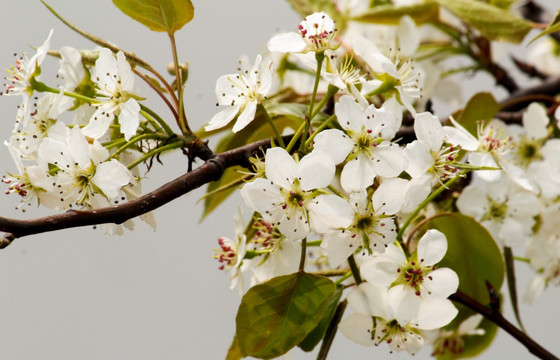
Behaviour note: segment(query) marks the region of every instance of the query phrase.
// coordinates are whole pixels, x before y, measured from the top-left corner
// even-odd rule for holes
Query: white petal
[[[375,175],[370,159],[368,159],[363,156],[359,156],[345,165],[342,171],[340,180],[342,188],[347,192],[357,192],[362,190],[371,185],[373,182]]]
[[[320,195],[308,204],[310,215],[311,224],[314,230],[320,234],[323,234],[332,230],[346,228],[351,225],[354,215],[354,211],[349,203],[341,197],[333,195]]]
[[[239,116],[232,130],[234,133],[238,132],[248,125],[253,119],[254,121],[257,105],[257,100],[253,101],[247,102],[245,107]]]
[[[428,145],[430,149],[436,152],[440,150],[444,140],[445,134],[442,125],[437,117],[428,112],[424,112],[416,115],[414,123],[414,127],[415,133],[418,139]]]
[[[420,31],[416,30],[416,25],[413,19],[410,16],[406,15],[400,19],[397,29],[397,37],[398,37],[400,53],[406,57],[413,57],[420,43]]]
[[[84,136],[80,130],[80,128],[76,126],[70,132],[68,139],[68,148],[71,152],[71,156],[75,164],[70,165],[78,165],[82,169],[87,169],[91,164],[91,159],[89,153],[89,148],[88,143]]]
[[[372,164],[376,175],[387,177],[397,177],[407,166],[407,158],[404,156],[403,151],[399,146],[395,145],[391,146],[379,146],[374,152]]]
[[[121,133],[123,133],[127,142],[133,136],[135,135],[139,126],[139,118],[140,106],[135,99],[130,98],[126,103],[120,105],[120,113],[118,119],[121,128],[120,129]]]
[[[230,106],[228,105],[225,109],[214,115],[210,121],[205,127],[205,131],[209,131],[221,128],[225,126],[236,116],[240,109],[239,105]]]
[[[418,244],[417,252],[418,256],[418,260],[421,261],[424,266],[429,266],[437,264],[444,256],[447,251],[447,240],[444,234],[439,231],[434,229],[430,229],[423,235]]]
[[[284,188],[284,189],[291,190],[294,180],[298,174],[298,167],[295,161],[289,153],[284,149],[280,147],[267,149],[265,161],[265,173],[267,178],[275,184]]]
[[[363,131],[363,126],[365,126],[364,117],[364,111],[359,104],[357,104],[353,97],[345,95],[341,97],[335,107],[335,113],[337,117],[339,123],[343,129],[347,130],[351,130],[357,132]]]
[[[408,160],[408,165],[406,171],[411,177],[416,178],[427,174],[427,172],[434,164],[434,160],[430,151],[430,147],[426,143],[416,140],[411,143],[407,144],[405,149],[402,151]]]
[[[414,320],[418,325],[418,328],[426,330],[432,330],[440,328],[450,323],[458,313],[457,309],[450,300],[444,299],[436,300],[423,301],[420,305],[417,315]]]
[[[335,165],[332,159],[324,153],[317,152],[313,152],[305,156],[298,164],[298,170],[301,189],[305,191],[327,187],[331,182],[334,176],[335,170]]]
[[[369,316],[357,314],[353,314],[343,319],[339,324],[338,328],[342,333],[345,336],[349,339],[359,344],[366,346],[371,346],[376,344],[376,340],[374,340],[372,335],[373,325],[373,319]]]
[[[464,149],[468,151],[474,151],[478,149],[479,145],[479,141],[463,127],[451,118],[451,120],[455,127],[445,126],[443,128],[446,137],[448,142],[454,145],[460,145]]]
[[[114,119],[114,109],[110,107],[110,103],[106,106],[102,106],[97,109],[89,121],[89,123],[82,129],[82,133],[86,136],[90,137],[94,139],[99,139],[104,136]]]
[[[549,119],[544,106],[538,103],[534,102],[529,105],[526,112],[522,116],[523,126],[527,133],[527,137],[534,140],[543,138],[547,137],[548,133],[547,128],[549,121]]]
[[[319,151],[328,154],[333,160],[336,165],[343,162],[354,147],[354,143],[348,136],[338,129],[328,129],[319,133],[314,139],[314,151]]]
[[[408,187],[408,181],[404,179],[396,178],[385,180],[377,189],[376,189],[372,197],[372,201],[373,207],[376,212],[380,212],[387,215],[393,215],[400,211],[404,203],[406,192],[402,190]]]
[[[246,205],[253,210],[258,212],[264,215],[273,208],[276,206],[272,204],[279,203],[281,200],[281,195],[277,187],[273,185],[267,179],[259,178],[252,182],[245,184],[240,192],[243,199]]]
[[[303,52],[306,48],[307,44],[301,37],[299,34],[293,32],[287,33],[279,34],[270,39],[267,45],[269,51],[286,52]]]
[[[428,292],[422,292],[423,299],[430,298],[446,298],[457,291],[459,283],[459,279],[455,271],[448,268],[439,268],[430,272],[424,280],[422,284]]]
[[[329,263],[334,269],[346,261],[350,255],[351,255],[356,251],[360,244],[361,240],[356,237],[352,238],[353,234],[349,231],[337,231],[326,234],[323,238],[321,246],[326,252]]]
[[[105,162],[97,166],[95,174],[92,181],[103,193],[110,200],[115,199],[119,194],[119,190],[130,183],[132,176],[129,170],[122,164],[115,159],[110,160],[112,161]]]

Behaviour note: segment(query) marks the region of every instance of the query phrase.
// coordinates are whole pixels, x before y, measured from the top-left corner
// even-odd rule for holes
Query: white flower
[[[222,76],[217,80],[215,91],[218,101],[217,105],[227,106],[227,108],[216,114],[205,128],[206,131],[214,130],[225,126],[239,114],[232,131],[237,132],[241,130],[245,127],[254,119],[257,107],[266,97],[272,86],[272,63],[269,59],[263,62],[261,56],[257,55],[254,65],[251,68],[245,59],[240,60],[239,74],[230,74]]]
[[[411,318],[415,315],[423,302],[428,301],[445,299],[457,290],[459,280],[457,274],[449,268],[436,268],[435,266],[443,257],[447,250],[447,241],[443,233],[433,229],[427,231],[420,240],[416,251],[408,260],[402,250],[395,245],[388,246],[385,252],[365,262],[360,269],[363,278],[374,285],[387,288],[400,294],[395,304],[397,310],[404,317]]]
[[[391,349],[399,352],[404,350],[412,354],[418,352],[424,344],[424,330],[432,330],[440,328],[448,324],[457,315],[457,310],[449,300],[440,299],[422,303],[417,313],[412,316],[404,313],[398,308],[399,298],[397,293],[367,282],[363,282],[348,295],[348,304],[355,313],[343,319],[339,325],[339,329],[345,336],[353,341],[366,346],[377,345],[385,340]]]
[[[337,164],[343,161],[348,160],[341,174],[341,184],[344,190],[348,192],[360,191],[371,185],[376,176],[396,177],[406,168],[406,160],[400,147],[390,141],[394,137],[399,126],[396,114],[390,110],[387,101],[379,110],[372,104],[364,110],[349,96],[343,96],[336,105],[335,110],[339,124],[347,133],[334,129],[322,131],[315,138],[314,151],[323,152],[329,155]]]
[[[324,154],[316,153],[309,154],[297,162],[282,148],[277,147],[266,150],[265,169],[266,178],[258,178],[252,182],[246,184],[241,190],[241,195],[248,207],[260,213],[266,221],[270,221],[290,240],[302,239],[308,235],[309,231],[308,208],[312,200],[316,195],[313,190],[329,185],[334,175],[335,167],[331,159]]]
[[[490,233],[498,243],[508,246],[517,246],[526,242],[532,233],[532,228],[535,223],[534,217],[540,213],[540,204],[536,196],[532,193],[519,188],[510,182],[508,178],[503,178],[498,181],[491,183],[476,181],[464,189],[456,203],[457,207],[461,212],[478,220]]]
[[[4,192],[7,194],[15,193],[22,197],[20,206],[26,203],[30,205],[33,202],[37,202],[37,204],[42,204],[50,208],[56,208],[57,204],[57,199],[54,195],[54,191],[53,178],[43,169],[37,165],[25,166],[22,161],[21,149],[12,143],[4,143],[8,148],[17,168],[19,174],[9,174],[9,177],[5,176],[2,177],[2,182],[9,185],[8,189]]]
[[[444,131],[449,143],[459,145],[465,150],[469,151],[468,158],[469,163],[476,166],[485,167],[501,168],[512,180],[525,189],[533,192],[537,192],[537,188],[533,182],[529,180],[523,170],[508,161],[506,156],[512,148],[510,136],[504,137],[505,124],[499,121],[494,120],[485,127],[482,121],[477,128],[477,138],[472,135],[451,117],[450,120],[455,127],[444,126]],[[486,181],[490,182],[494,182],[499,180],[501,176],[500,172],[495,170],[476,170],[476,174]]]
[[[479,327],[480,323],[484,317],[478,313],[467,318],[461,322],[458,328],[453,331],[445,330],[441,330],[436,340],[434,340],[432,356],[441,355],[452,355],[456,356],[462,353],[465,349],[465,337],[476,335],[480,336],[485,334],[485,330]]]
[[[412,104],[416,99],[421,97],[420,77],[420,73],[415,69],[413,59],[402,57],[398,49],[392,49],[392,55],[388,57],[381,53],[375,45],[364,37],[358,37],[354,45],[354,52],[364,60],[378,79],[369,82],[365,85],[362,92],[366,91],[370,94],[374,94],[378,92],[393,92],[401,104],[405,106],[414,116],[416,112]],[[407,48],[413,46],[407,44]]]
[[[23,119],[22,128],[15,131],[12,137],[11,142],[18,147],[25,156],[32,156],[36,153],[41,143],[45,137],[49,137],[63,141],[66,137],[69,131],[68,127],[62,123],[57,121],[59,115],[71,106],[71,100],[62,94],[56,94],[48,93],[39,99],[37,109]]]
[[[58,168],[56,175],[56,186],[60,201],[60,208],[64,208],[73,204],[82,205],[91,205],[90,196],[95,193],[102,194],[110,201],[117,199],[121,194],[121,188],[134,180],[129,170],[122,164],[115,159],[106,161],[109,155],[107,150],[96,141],[90,145],[77,125],[70,132],[65,142],[61,142],[47,137],[41,144],[38,151],[39,159],[46,164]]]
[[[137,101],[139,98],[137,89],[134,80],[134,75],[128,62],[123,52],[119,51],[115,57],[111,51],[106,48],[101,48],[93,73],[93,79],[97,84],[98,90],[96,99],[102,101],[98,104],[93,104],[99,107],[83,130],[83,134],[94,139],[98,139],[104,136],[116,116],[121,127],[120,131],[124,134],[126,141],[136,134],[139,124],[139,116],[140,106]]]
[[[429,176],[432,180],[432,186],[438,181],[446,180],[459,175],[458,170],[454,163],[460,148],[457,146],[444,146],[445,134],[442,126],[438,118],[428,112],[420,113],[415,116],[414,127],[417,139],[411,143],[407,144],[404,153],[408,159],[407,173],[413,178],[419,178],[425,176]]]
[[[16,65],[7,70],[10,78],[5,78],[10,84],[5,84],[6,90],[2,95],[21,95],[28,100],[34,92],[32,81],[39,80],[41,72],[40,66],[47,54],[50,46],[50,40],[53,32],[52,28],[46,40],[37,50],[36,54],[29,59],[27,57],[24,53],[20,58],[16,60]]]
[[[334,22],[325,12],[317,12],[308,16],[302,21],[298,27],[298,33],[293,32],[280,34],[275,36],[269,40],[268,45],[269,51],[306,53],[311,51],[314,52],[322,52],[328,49],[337,49],[340,45],[334,40],[337,30]]]
[[[222,237],[218,239],[219,247],[214,249],[215,253],[214,257],[221,265],[219,270],[225,270],[229,272],[231,276],[231,289],[237,288],[241,296],[244,291],[244,280],[241,267],[242,266],[246,251],[246,244],[245,225],[243,221],[243,215],[240,207],[238,211],[234,216],[235,222],[235,240]]]
[[[375,191],[371,199],[368,199],[366,191],[352,193],[348,201],[334,195],[320,195],[314,201],[316,205],[311,215],[311,222],[316,232],[324,234],[321,246],[326,250],[330,265],[334,267],[338,266],[357,250],[364,249],[370,253],[374,250],[379,253],[384,252],[387,245],[395,241],[396,235],[396,227],[393,216],[401,208],[393,204],[393,190],[390,181],[381,184]]]

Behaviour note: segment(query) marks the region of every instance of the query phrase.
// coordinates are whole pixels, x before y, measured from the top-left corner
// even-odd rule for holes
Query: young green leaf
[[[554,18],[548,26],[539,34],[532,39],[529,43],[530,44],[534,42],[536,40],[546,35],[556,32],[560,31],[560,9],[559,9]]]
[[[285,353],[298,344],[315,328],[322,318],[336,290],[334,283],[326,278],[301,272],[292,274],[277,277],[251,288],[243,297],[236,318],[236,331],[237,341],[243,355],[266,359],[275,358]]]
[[[161,32],[165,32],[172,34],[183,27],[187,23],[192,20],[194,13],[194,9],[190,0],[113,0],[113,4],[130,17],[146,26],[153,31]]]
[[[464,108],[453,114],[454,119],[458,122],[474,136],[477,137],[477,130],[478,122],[482,120],[487,121],[492,120],[499,110],[500,106],[491,93],[487,92],[482,92],[474,95],[468,102]]]
[[[520,43],[528,32],[533,28],[530,23],[516,16],[509,11],[490,5],[480,1],[468,0],[433,0],[437,3],[445,7],[468,24],[476,29],[483,35],[492,40],[497,40],[506,41],[514,43]]]

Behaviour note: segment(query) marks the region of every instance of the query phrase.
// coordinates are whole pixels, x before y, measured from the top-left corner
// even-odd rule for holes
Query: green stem
[[[43,83],[38,81],[34,81],[33,84],[33,88],[35,91],[42,92],[48,92],[58,94],[60,94],[61,90],[59,89],[54,88],[50,87]],[[81,100],[90,103],[101,103],[102,101],[79,94],[73,92],[65,91],[62,93],[66,96]]]
[[[176,44],[174,34],[169,32],[169,37],[170,39],[173,56],[174,65],[176,74],[176,80],[178,97],[179,103],[179,107],[177,111],[179,116],[178,123],[179,126],[184,135],[192,134],[192,132],[188,125],[188,122],[184,110],[184,106],[183,93],[184,89],[183,85],[182,72],[179,64]]]
[[[156,155],[165,151],[174,149],[182,146],[185,144],[181,141],[177,142],[176,142],[163,146],[159,147],[145,154],[138,158],[134,161],[130,163],[127,167],[130,170],[134,168],[136,166],[148,159]]]
[[[323,240],[317,240],[313,241],[308,241],[307,243],[307,247],[317,247],[321,245],[322,241]]]
[[[304,121],[299,128],[298,128],[287,147],[285,149],[289,154],[297,142],[306,126],[306,124]]]
[[[330,122],[336,118],[336,115],[333,114],[322,123],[321,124],[313,133],[306,142],[305,147],[308,148],[311,144],[315,136],[328,126]]]
[[[322,64],[325,57],[324,52],[315,53],[315,57],[317,62],[317,68],[315,76],[315,81],[311,99],[309,104],[308,113],[305,120],[305,128],[302,134],[302,139],[300,147],[300,151],[306,153],[306,141],[309,130],[313,116],[314,105],[316,98],[319,83],[321,78],[320,75],[322,68]]]
[[[143,105],[141,105],[141,110],[140,112],[148,121],[153,120],[157,121],[157,122],[164,130],[169,136],[173,136],[176,135],[174,132],[166,122],[159,115],[149,108]]]
[[[121,153],[131,146],[140,141],[146,139],[162,139],[161,135],[155,134],[140,134],[142,135],[138,135],[134,136],[127,142],[122,146],[116,150],[114,154],[113,153],[109,159],[114,158],[115,158]]]
[[[334,282],[337,286],[341,284],[341,283],[347,279],[352,276],[352,271],[348,272],[340,278]]]
[[[469,171],[465,170],[455,177],[449,180],[434,191],[421,203],[407,219],[400,229],[397,235],[396,240],[400,242],[402,239],[403,234],[406,229],[415,218],[422,209],[435,198],[441,194],[444,191],[449,189],[449,187],[455,183]]]
[[[513,259],[519,261],[524,262],[530,264],[530,260],[531,259],[522,257],[516,256],[514,256]]]
[[[339,90],[336,86],[330,85],[329,84],[327,92],[320,102],[315,108],[311,116],[312,120],[322,108],[324,108],[327,103],[331,97],[335,95],[338,91]]]
[[[282,138],[282,137],[269,114],[263,105],[259,103],[257,106],[259,110],[264,116],[271,126],[276,136],[278,142],[282,148],[286,148],[286,147]]]

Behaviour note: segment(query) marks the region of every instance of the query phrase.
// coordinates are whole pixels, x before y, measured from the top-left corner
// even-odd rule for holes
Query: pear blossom
[[[375,73],[376,79],[365,84],[362,92],[367,91],[368,94],[385,93],[383,92],[393,93],[401,104],[405,106],[410,113],[414,115],[416,111],[412,105],[415,99],[421,98],[420,73],[415,68],[413,59],[402,57],[398,49],[391,49],[392,53],[389,57],[385,56],[373,43],[360,35],[356,40],[354,44],[354,52],[364,60],[374,75]]]
[[[494,120],[484,127],[484,122],[480,122],[477,128],[477,137],[473,136],[463,127],[451,117],[450,120],[454,126],[444,126],[444,131],[449,143],[459,145],[465,150],[469,151],[467,161],[473,165],[483,167],[489,167],[503,170],[511,179],[525,189],[536,193],[538,190],[534,182],[529,179],[522,169],[507,160],[507,154],[512,150],[511,137],[504,135],[505,126],[501,121]],[[476,172],[484,181],[493,182],[500,180],[501,172],[494,170],[476,170]]]
[[[372,197],[368,199],[366,191],[352,193],[347,201],[335,195],[320,195],[314,201],[316,205],[315,210],[311,215],[312,223],[316,232],[324,234],[321,247],[325,249],[331,266],[335,267],[339,265],[356,251],[363,249],[371,254],[373,250],[383,254],[387,245],[394,242],[397,234],[394,216],[400,209],[400,204],[394,206],[393,201],[393,189],[390,179],[380,185],[375,191]]]
[[[314,190],[328,186],[334,176],[335,166],[332,160],[327,156],[321,153],[313,153],[304,157],[298,162],[282,148],[277,147],[266,150],[265,169],[266,178],[258,178],[246,184],[241,190],[241,195],[247,206],[261,214],[265,220],[271,222],[289,239],[293,240],[302,239],[308,235],[310,230],[308,213],[309,207],[313,207],[312,199],[317,195]]]
[[[21,203],[19,207],[24,204],[30,204],[35,202],[46,206],[50,208],[56,208],[57,205],[56,198],[53,194],[54,189],[53,180],[49,173],[37,165],[24,166],[22,159],[23,155],[19,147],[12,143],[5,143],[16,165],[19,174],[8,173],[9,176],[3,176],[1,181],[9,186],[5,193],[8,194],[18,194],[21,198]]]
[[[306,53],[311,51],[316,53],[323,52],[328,49],[336,49],[341,45],[334,40],[337,32],[335,22],[324,12],[315,12],[304,19],[298,27],[298,33],[293,32],[280,34],[275,36],[269,40],[268,45],[269,51],[287,52]]]
[[[94,139],[99,139],[104,136],[116,116],[121,127],[120,130],[128,141],[136,133],[139,126],[139,116],[140,106],[136,100],[140,99],[139,93],[134,81],[134,74],[123,52],[119,51],[115,57],[111,51],[105,47],[99,50],[99,56],[97,60],[93,71],[92,78],[98,87],[96,99],[101,102],[93,105],[98,107],[88,123],[83,129],[83,134]]]
[[[15,131],[12,136],[11,142],[19,147],[21,151],[24,155],[29,156],[36,153],[42,141],[45,137],[49,137],[61,140],[65,139],[69,131],[68,127],[57,120],[58,116],[65,111],[72,105],[70,100],[62,94],[56,94],[48,93],[39,99],[36,111],[23,119],[22,124],[22,128]]]
[[[485,330],[479,327],[482,320],[483,316],[479,314],[475,314],[468,317],[459,324],[458,328],[453,331],[445,330],[440,330],[437,339],[434,340],[432,356],[443,355],[451,353],[453,355],[458,355],[465,351],[465,337],[470,336],[480,336],[485,334]]]
[[[428,176],[432,179],[432,185],[439,181],[445,180],[459,175],[455,161],[461,147],[455,146],[444,146],[445,138],[445,134],[442,126],[438,118],[428,112],[416,114],[414,124],[414,128],[417,139],[406,146],[404,153],[408,159],[408,165],[406,172],[413,178]]]
[[[63,142],[46,137],[39,147],[38,154],[41,162],[57,168],[56,177],[56,191],[60,200],[60,208],[65,208],[74,204],[81,205],[91,205],[90,196],[95,193],[100,193],[111,202],[121,196],[121,188],[129,184],[133,179],[131,173],[125,166],[115,159],[107,160],[109,156],[108,151],[95,141],[90,145],[79,127],[74,127]]]
[[[47,54],[50,47],[50,40],[53,32],[52,28],[45,42],[41,46],[37,48],[37,52],[30,58],[27,58],[25,53],[19,58],[16,61],[16,65],[7,70],[9,78],[5,78],[9,83],[4,85],[6,86],[6,90],[2,95],[22,95],[26,100],[30,98],[34,91],[34,88],[32,82],[40,79],[41,70],[40,66]]]
[[[244,234],[245,226],[243,220],[242,211],[240,208],[234,216],[235,222],[235,240],[224,237],[218,238],[219,248],[214,249],[215,253],[214,258],[217,259],[220,264],[220,270],[228,271],[231,275],[231,289],[237,288],[240,295],[244,292],[244,280],[241,268],[246,250],[246,235]]]
[[[377,345],[385,341],[393,351],[406,351],[412,354],[417,353],[426,342],[425,332],[440,328],[451,322],[458,312],[449,300],[442,299],[421,303],[417,313],[411,316],[398,307],[399,297],[397,292],[378,286],[374,283],[363,282],[348,295],[348,305],[355,313],[342,320],[338,327],[341,332],[348,338],[353,341],[366,346]]]
[[[503,178],[495,182],[475,181],[464,189],[456,203],[459,210],[464,214],[471,216],[480,222],[490,233],[498,243],[507,246],[518,246],[527,242],[532,232],[532,228],[535,223],[535,217],[540,211],[540,203],[536,196],[531,192],[521,189],[507,178]]]
[[[63,46],[60,50],[61,59],[59,63],[59,76],[64,82],[64,88],[70,91],[75,91],[80,85],[86,76],[86,70],[82,62],[82,57],[79,51],[69,46]]]
[[[363,278],[375,285],[387,288],[399,294],[395,301],[396,310],[404,316],[414,316],[423,302],[437,301],[444,300],[450,302],[446,298],[457,290],[459,282],[457,274],[449,268],[436,268],[436,264],[442,259],[447,250],[447,241],[444,234],[437,230],[431,229],[426,232],[419,241],[416,251],[407,259],[403,251],[395,245],[388,246],[383,254],[376,255],[362,264],[360,271]]]
[[[257,55],[254,65],[251,67],[245,59],[240,60],[240,65],[238,74],[230,74],[222,76],[217,80],[215,91],[218,101],[217,105],[228,106],[225,109],[214,115],[208,124],[205,128],[206,131],[214,130],[225,126],[238,115],[237,121],[233,127],[232,131],[237,132],[246,127],[255,117],[257,107],[266,97],[272,86],[272,62],[268,60],[263,61],[261,55]]]
[[[341,174],[341,185],[345,191],[350,192],[360,191],[371,185],[376,176],[396,177],[406,168],[406,160],[399,146],[391,142],[400,125],[394,112],[390,108],[387,102],[379,109],[372,105],[368,106],[365,110],[350,96],[342,96],[334,109],[339,123],[346,133],[336,129],[324,130],[315,137],[314,151],[323,152],[327,154],[337,163],[347,160]]]

